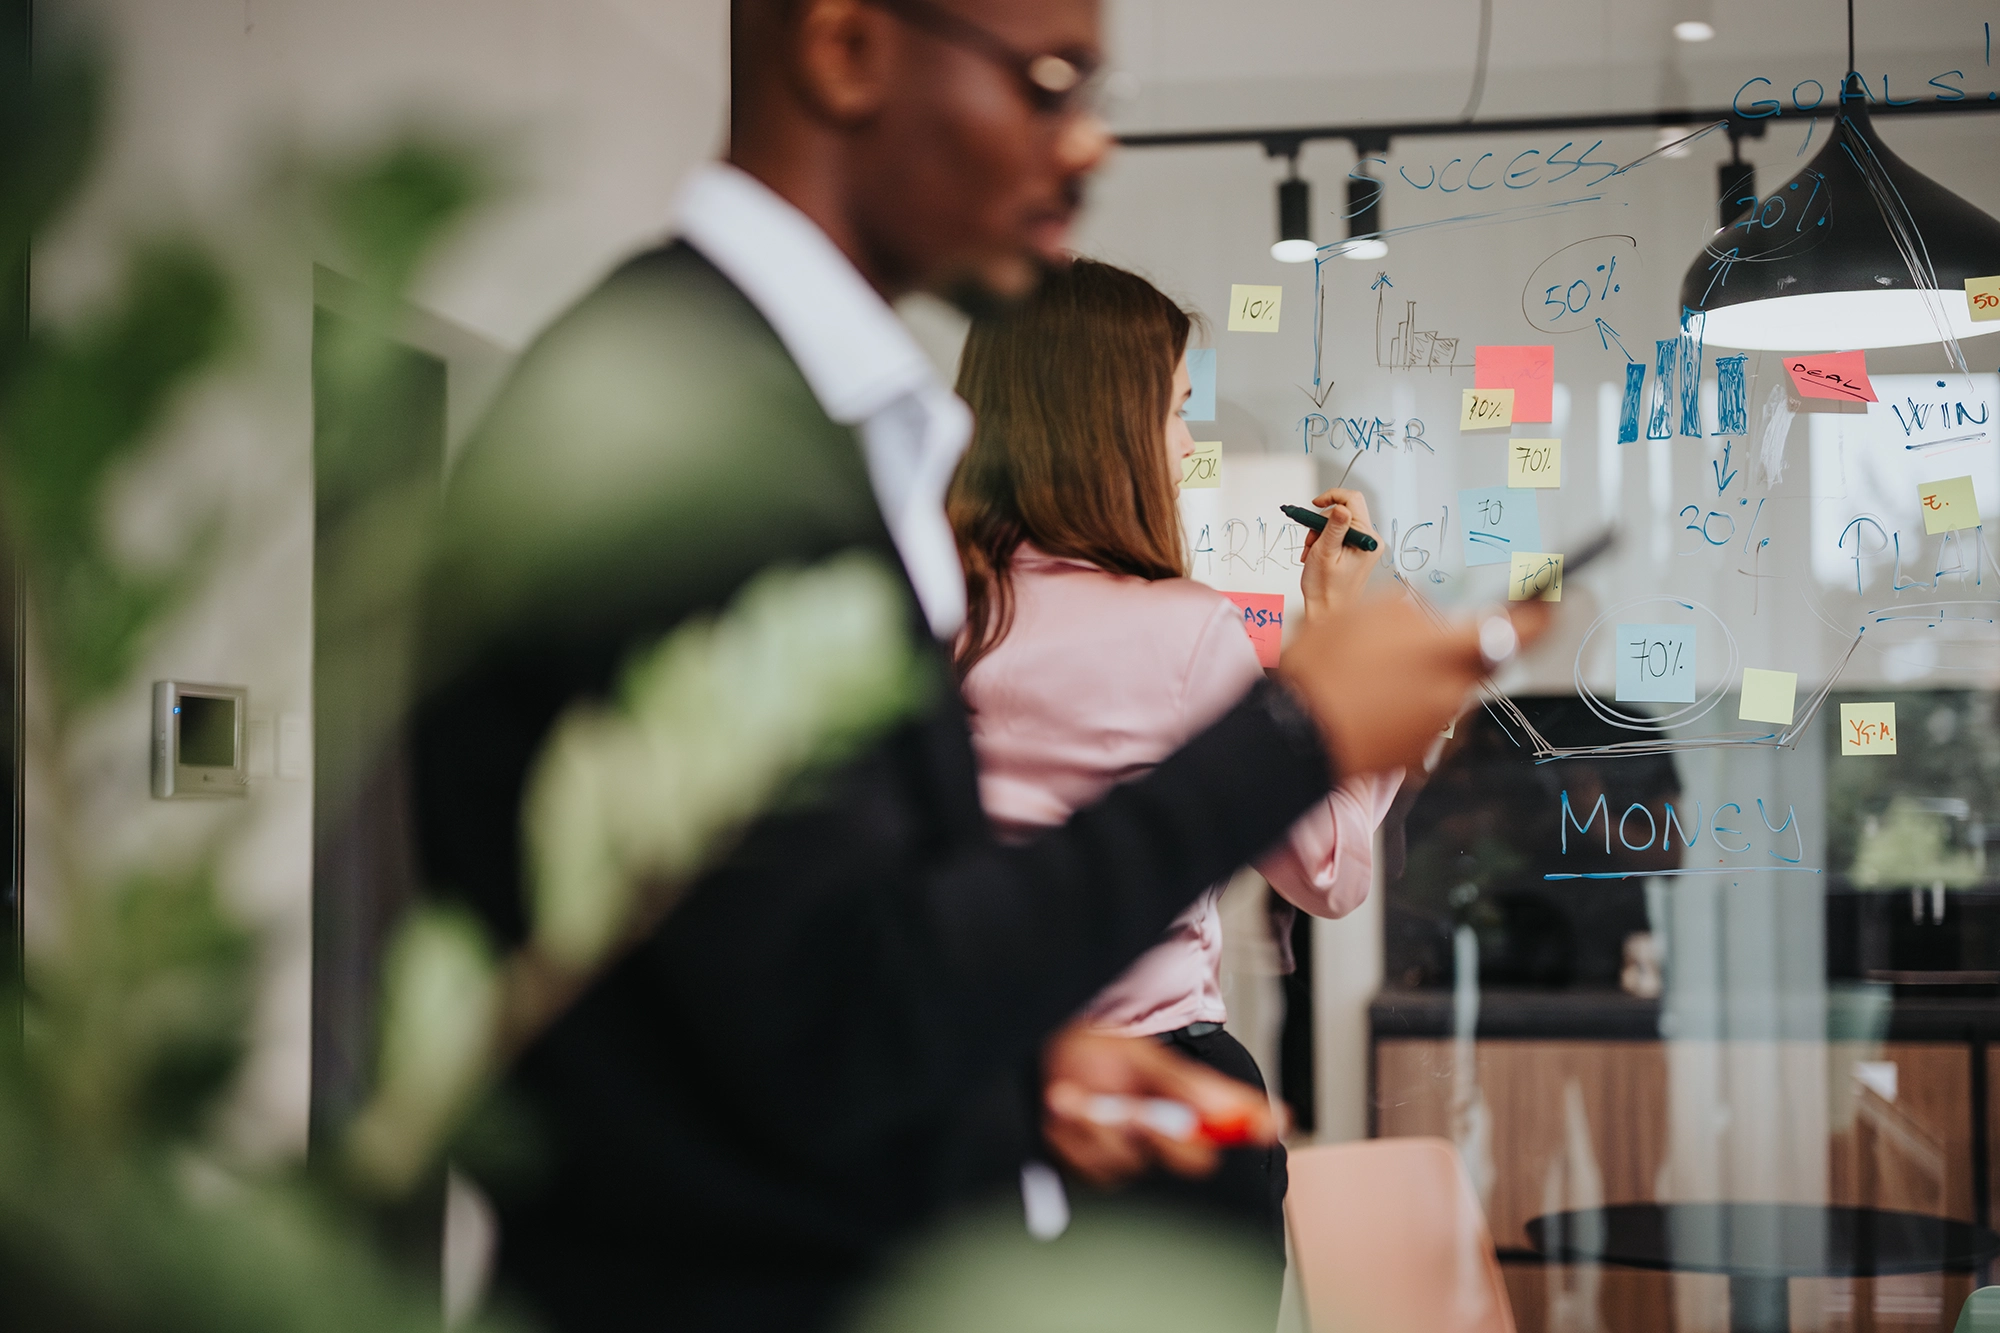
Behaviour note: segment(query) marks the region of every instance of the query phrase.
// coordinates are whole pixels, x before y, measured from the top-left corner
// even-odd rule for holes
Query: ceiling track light
[[[1688,268],[1681,287],[1681,305],[1702,315],[1705,342],[1731,348],[1796,352],[1893,347],[1940,342],[1962,367],[1955,341],[2000,331],[2000,321],[1973,323],[1962,289],[1966,280],[2000,271],[2000,222],[1903,161],[1880,140],[1869,116],[1867,88],[1854,68],[1850,1],[1850,69],[1841,86],[1840,107],[1825,145],[1805,167],[1718,230]]]
[[[1286,263],[1299,263],[1315,259],[1318,249],[1311,236],[1310,185],[1298,175],[1298,145],[1293,145],[1288,155],[1288,176],[1278,184],[1278,239],[1271,248],[1272,259]]]
[[[1367,175],[1365,161],[1351,173],[1347,189],[1347,207],[1348,240],[1337,248],[1338,254],[1351,259],[1380,259],[1388,254],[1388,245],[1378,234],[1381,230],[1380,200],[1384,191],[1382,183]]]

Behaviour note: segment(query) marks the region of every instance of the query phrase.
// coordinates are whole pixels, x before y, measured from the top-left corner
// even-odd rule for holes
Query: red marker
[[[1105,1094],[1091,1097],[1085,1111],[1086,1118],[1097,1124],[1115,1126],[1136,1122],[1169,1138],[1186,1142],[1198,1136],[1216,1146],[1239,1146],[1252,1142],[1252,1118],[1247,1112],[1203,1117],[1186,1103],[1162,1098],[1139,1098]]]

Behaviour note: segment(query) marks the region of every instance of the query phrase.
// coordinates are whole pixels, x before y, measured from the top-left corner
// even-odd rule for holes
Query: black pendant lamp
[[[1682,306],[1705,314],[1703,337],[1708,345],[1798,352],[1903,346],[2000,332],[2000,321],[1972,323],[1964,291],[1965,279],[2000,274],[2000,222],[1908,165],[1881,142],[1868,114],[1866,86],[1852,67],[1852,4],[1850,0],[1850,71],[1842,83],[1840,108],[1824,145],[1804,169],[1753,204],[1742,217],[1717,231],[1688,270],[1681,288]]]

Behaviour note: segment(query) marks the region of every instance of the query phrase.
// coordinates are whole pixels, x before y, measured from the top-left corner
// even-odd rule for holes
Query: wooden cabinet
[[[1550,1211],[1668,1197],[1793,1198],[1973,1217],[1973,1046],[1950,1042],[1831,1043],[1616,1040],[1382,1038],[1375,1045],[1372,1114],[1377,1135],[1435,1135],[1460,1142],[1503,1259],[1520,1333],[1601,1329],[1624,1333],[1695,1333],[1724,1326],[1726,1300],[1722,1278],[1542,1264],[1525,1255],[1527,1220]],[[1927,1274],[1878,1280],[1797,1281],[1792,1289],[1795,1330],[1949,1330],[1972,1278]],[[1986,1086],[2000,1084],[2000,1052],[1981,1052],[1991,1063]],[[1765,1118],[1754,1134],[1730,1123],[1736,1116]],[[2000,1160],[1999,1136],[1987,1160]]]

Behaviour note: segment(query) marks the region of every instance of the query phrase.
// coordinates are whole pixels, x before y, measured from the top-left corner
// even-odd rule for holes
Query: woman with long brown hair
[[[947,505],[967,576],[969,617],[954,652],[979,751],[983,804],[1002,835],[1021,836],[1063,821],[1115,784],[1142,774],[1224,713],[1262,674],[1237,607],[1221,594],[1189,579],[1176,497],[1181,467],[1193,444],[1179,412],[1188,395],[1189,316],[1146,280],[1109,265],[1078,259],[1054,274],[1025,302],[975,322],[962,355],[957,390],[975,411],[975,438],[955,477]],[[1255,1061],[1223,1026],[1217,886],[1177,920],[1160,943],[1094,1001],[1079,1022],[1103,1033],[1161,1041],[1240,1080],[1263,1086]],[[1302,819],[1257,866],[1288,901],[1317,916],[1340,916],[1365,898],[1372,876],[1372,833],[1395,794],[1401,775],[1351,777]],[[1156,1175],[1141,1188],[1250,1221],[1283,1251],[1284,1149],[1232,1149],[1212,1177],[1194,1183]],[[1308,617],[1354,598],[1376,560],[1341,541],[1349,524],[1370,532],[1366,504],[1356,491],[1334,490],[1316,500],[1330,511],[1328,529],[1307,547],[1301,581]],[[1092,1159],[1090,1145],[1057,1144],[1072,1165]],[[1050,1122],[1051,1135],[1087,1133],[1068,1115]]]

